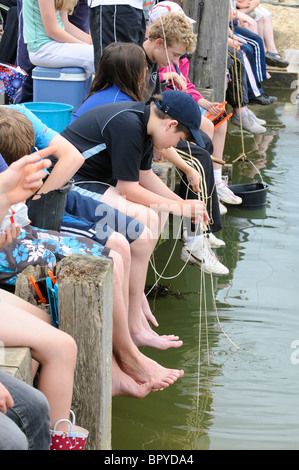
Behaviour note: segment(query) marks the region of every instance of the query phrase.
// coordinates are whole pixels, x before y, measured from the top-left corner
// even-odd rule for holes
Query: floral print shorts
[[[83,237],[65,236],[55,231],[45,230],[28,225],[21,230],[20,236],[10,244],[0,250],[0,283],[14,285],[18,276],[28,265],[37,266],[48,265],[50,269],[54,267],[56,263],[65,257],[74,254],[79,254],[92,255],[101,258],[105,258],[109,256],[110,249],[91,240]]]

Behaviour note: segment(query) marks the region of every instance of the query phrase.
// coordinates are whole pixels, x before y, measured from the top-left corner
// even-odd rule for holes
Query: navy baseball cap
[[[178,121],[188,127],[196,142],[200,147],[205,148],[204,142],[200,134],[199,129],[201,122],[201,112],[199,106],[191,96],[179,90],[170,90],[162,93],[162,101],[156,101],[156,107],[172,118]]]

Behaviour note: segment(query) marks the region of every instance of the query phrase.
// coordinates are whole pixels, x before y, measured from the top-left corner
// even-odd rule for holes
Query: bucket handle
[[[45,195],[47,193],[36,193],[38,192],[35,193],[26,200],[26,203],[28,207],[29,207],[34,197],[38,198],[35,200],[39,200],[42,199]]]
[[[56,422],[53,427],[53,431],[56,432],[57,425],[62,422],[68,422],[70,427],[68,432],[71,432],[72,430],[72,428],[75,424],[75,415],[73,411],[71,410],[70,409],[70,413],[72,416],[72,421],[71,421],[67,419],[61,419],[57,421]]]
[[[70,179],[68,183],[61,187],[47,192],[48,193],[38,193],[37,191],[31,196],[26,200],[26,204],[30,209],[30,205],[33,200],[34,197],[38,198],[35,200],[40,200],[47,196],[50,193],[56,191],[62,193],[64,192],[65,188],[68,188],[70,184],[71,186],[74,184],[74,180],[72,179]]]

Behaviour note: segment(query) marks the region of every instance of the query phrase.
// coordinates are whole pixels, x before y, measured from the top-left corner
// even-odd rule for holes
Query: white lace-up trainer
[[[221,248],[225,246],[225,242],[222,240],[218,238],[211,232],[208,233],[208,238],[212,249],[213,248]]]
[[[219,200],[219,208],[220,214],[221,216],[227,213],[228,210],[227,209]]]
[[[226,178],[221,181],[221,182],[216,184],[216,188],[219,200],[220,200],[225,203],[234,205],[238,205],[242,203],[242,199],[234,194],[229,188],[227,185],[227,176]]]
[[[243,130],[244,130],[251,133],[258,134],[264,133],[266,132],[266,128],[258,123],[253,117],[250,113],[248,113],[242,117],[242,126]],[[231,123],[239,127],[241,127],[241,121],[240,117],[235,114],[234,114],[231,119]]]
[[[215,276],[223,276],[228,274],[229,270],[220,262],[215,254],[212,249],[208,237],[200,236],[196,243],[185,244],[181,251],[180,257],[183,261],[195,266],[199,268],[203,272]]]
[[[247,113],[253,118],[256,123],[262,126],[266,125],[267,124],[265,120],[258,118],[255,114],[251,109],[247,108]]]

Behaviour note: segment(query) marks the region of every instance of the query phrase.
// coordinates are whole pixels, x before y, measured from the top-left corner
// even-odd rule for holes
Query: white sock
[[[214,174],[215,184],[217,184],[221,183],[222,179],[222,170],[221,168],[219,169],[214,169]]]
[[[203,239],[203,234],[195,236],[188,236],[187,239],[187,244],[190,249],[195,249],[199,241]]]

